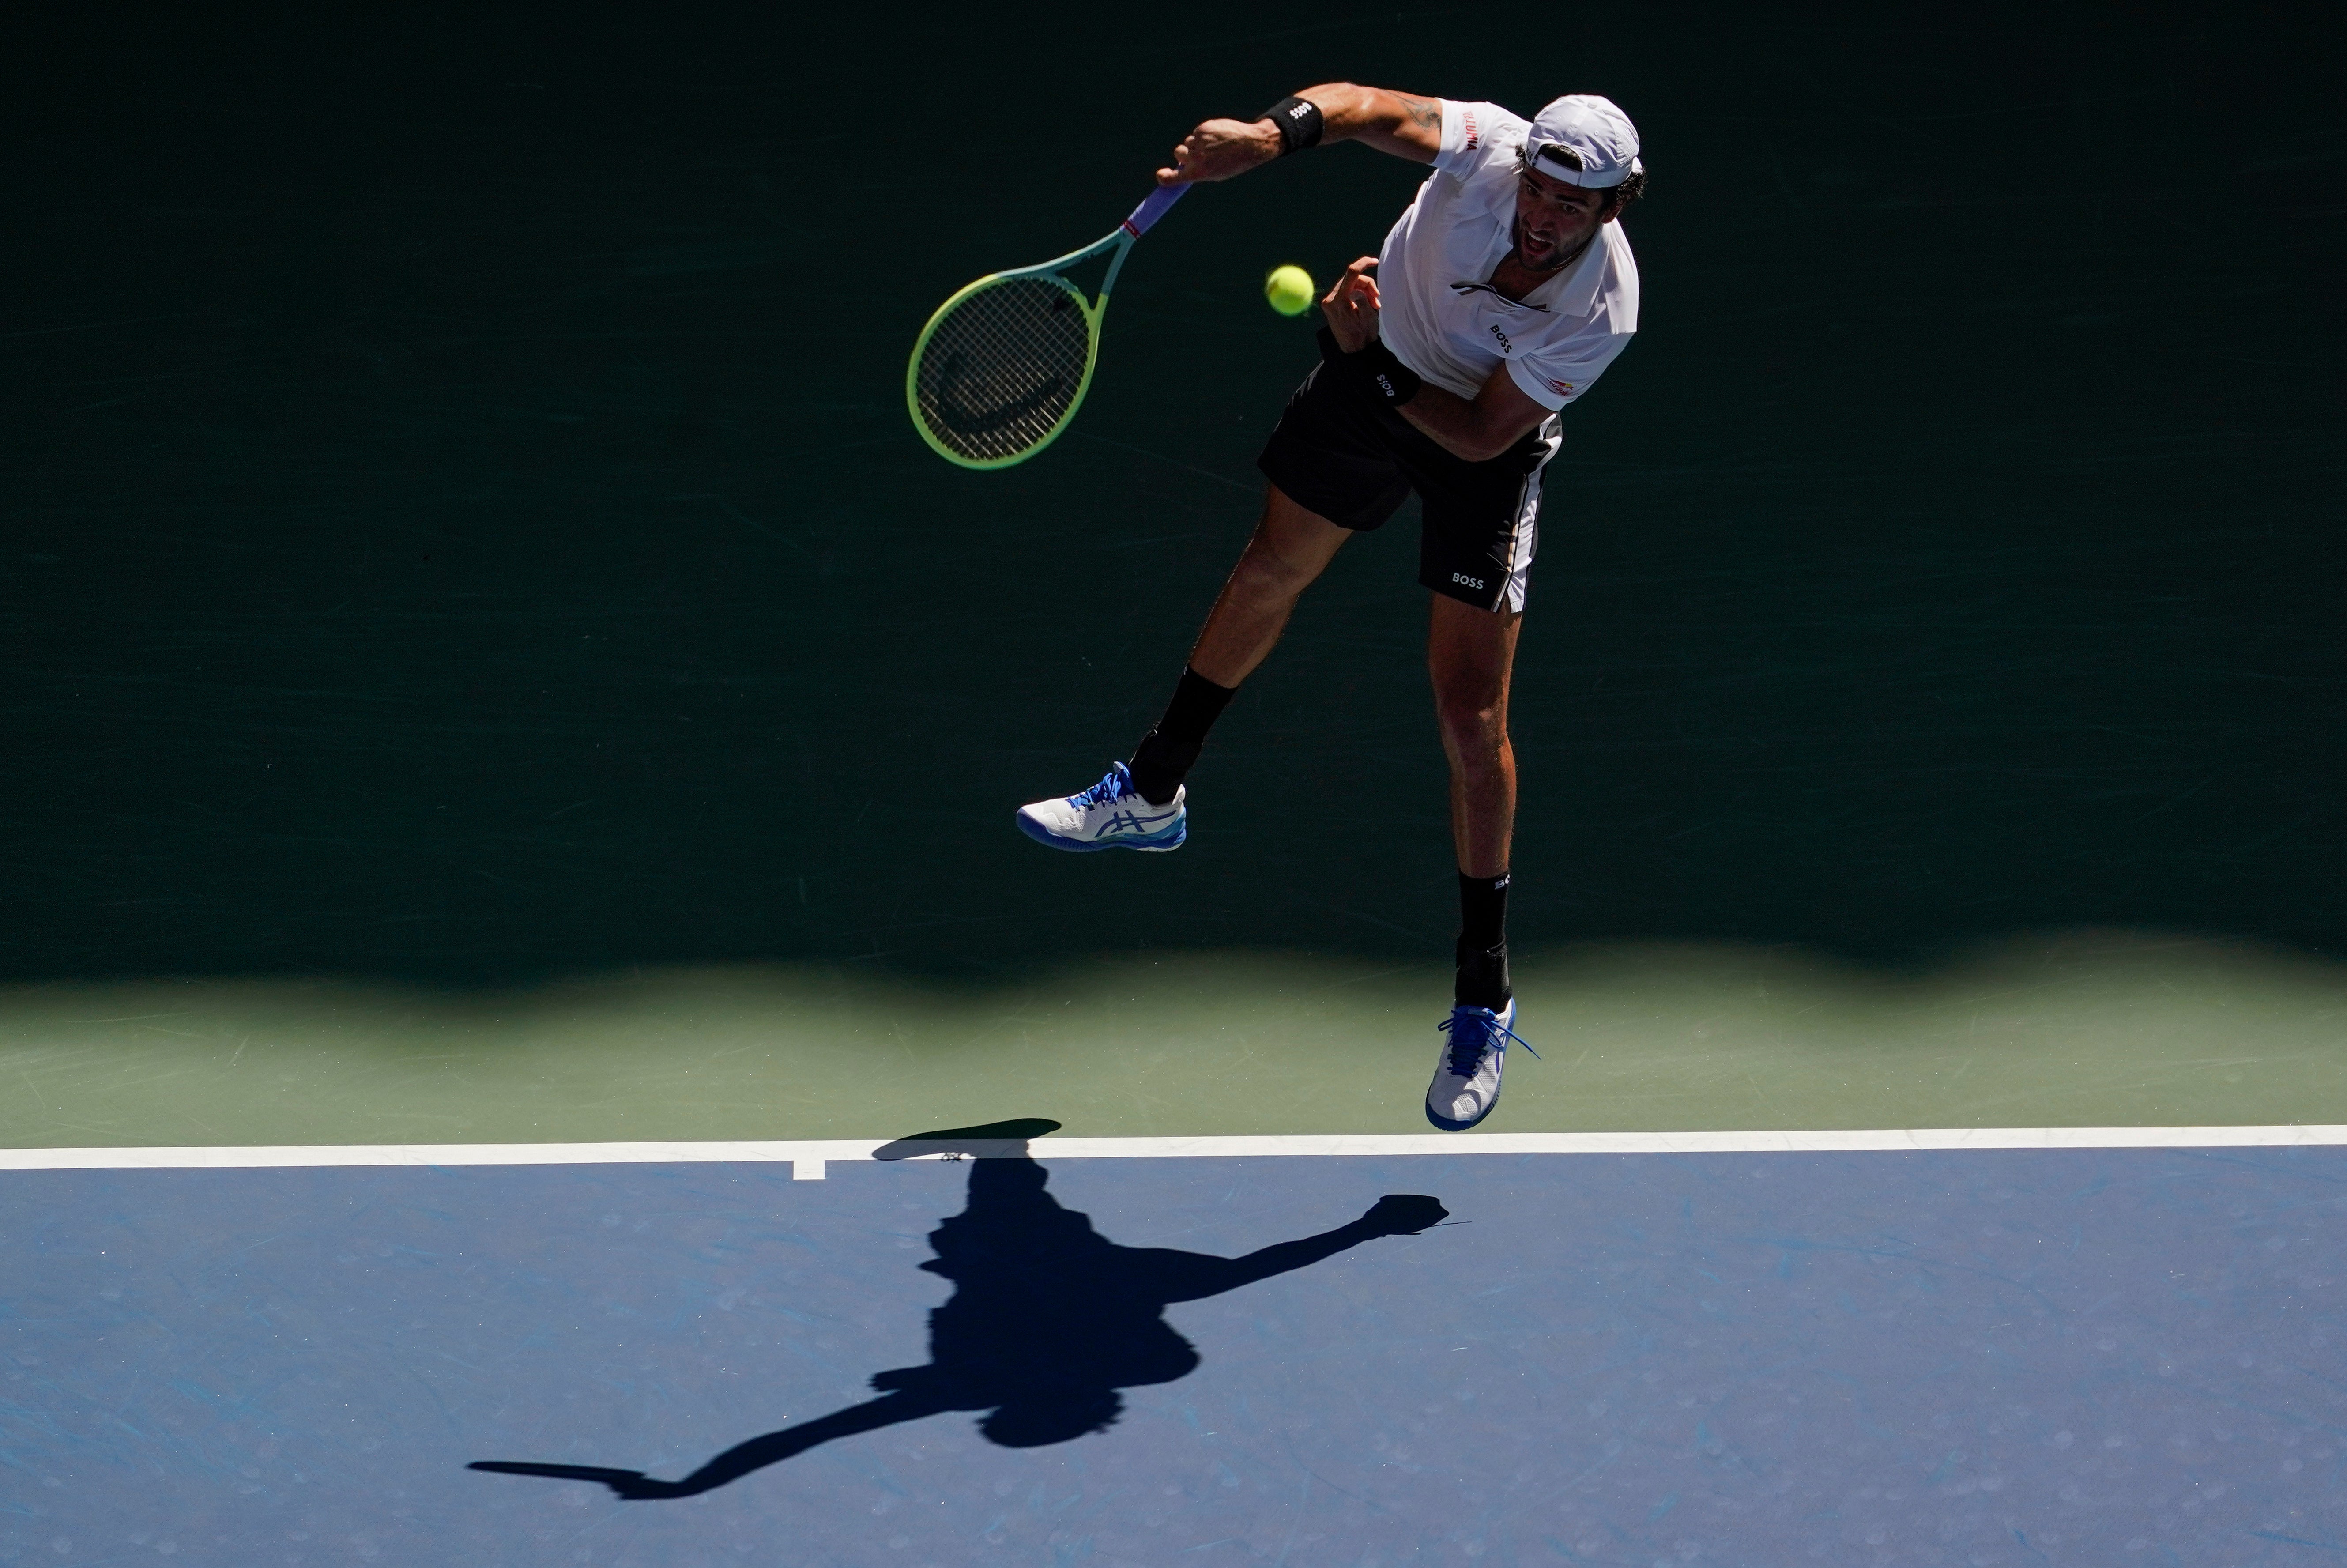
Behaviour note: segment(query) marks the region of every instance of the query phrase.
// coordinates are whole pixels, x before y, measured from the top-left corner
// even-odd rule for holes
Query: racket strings
[[[1010,279],[969,294],[937,323],[921,352],[915,377],[916,403],[924,424],[938,443],[970,461],[990,462],[1016,456],[1042,444],[1066,417],[1083,388],[1092,350],[1092,325],[1073,287],[1055,277]]]

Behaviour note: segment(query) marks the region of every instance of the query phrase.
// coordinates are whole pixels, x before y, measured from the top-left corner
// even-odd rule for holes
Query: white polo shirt
[[[1400,360],[1427,381],[1471,399],[1503,359],[1517,387],[1542,405],[1555,410],[1582,395],[1628,343],[1637,325],[1640,284],[1631,247],[1619,221],[1606,221],[1579,258],[1518,303],[1488,287],[1495,269],[1512,249],[1520,149],[1531,122],[1495,104],[1442,101],[1441,150],[1428,179],[1387,238],[1379,258],[1380,335]]]

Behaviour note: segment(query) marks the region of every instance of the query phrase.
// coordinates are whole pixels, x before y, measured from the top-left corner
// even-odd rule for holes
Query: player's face
[[[1574,186],[1527,169],[1520,174],[1516,202],[1514,234],[1518,257],[1524,265],[1537,272],[1554,266],[1582,249],[1599,227],[1607,192]]]

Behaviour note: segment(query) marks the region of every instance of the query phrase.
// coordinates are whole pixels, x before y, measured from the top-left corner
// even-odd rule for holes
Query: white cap
[[[1540,111],[1526,136],[1522,155],[1526,169],[1568,184],[1591,189],[1616,187],[1633,173],[1642,172],[1637,132],[1627,116],[1608,98],[1593,95],[1572,95],[1554,99]]]

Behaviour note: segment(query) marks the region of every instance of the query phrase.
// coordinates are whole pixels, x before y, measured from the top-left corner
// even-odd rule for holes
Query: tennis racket
[[[1095,243],[1046,263],[984,276],[953,294],[933,313],[915,344],[907,374],[907,401],[914,424],[929,446],[953,464],[974,469],[1006,468],[1038,454],[1071,423],[1092,377],[1106,303],[1129,249],[1189,188],[1179,184],[1156,188],[1115,231]],[[1105,253],[1112,255],[1097,300],[1089,302],[1064,272]]]

